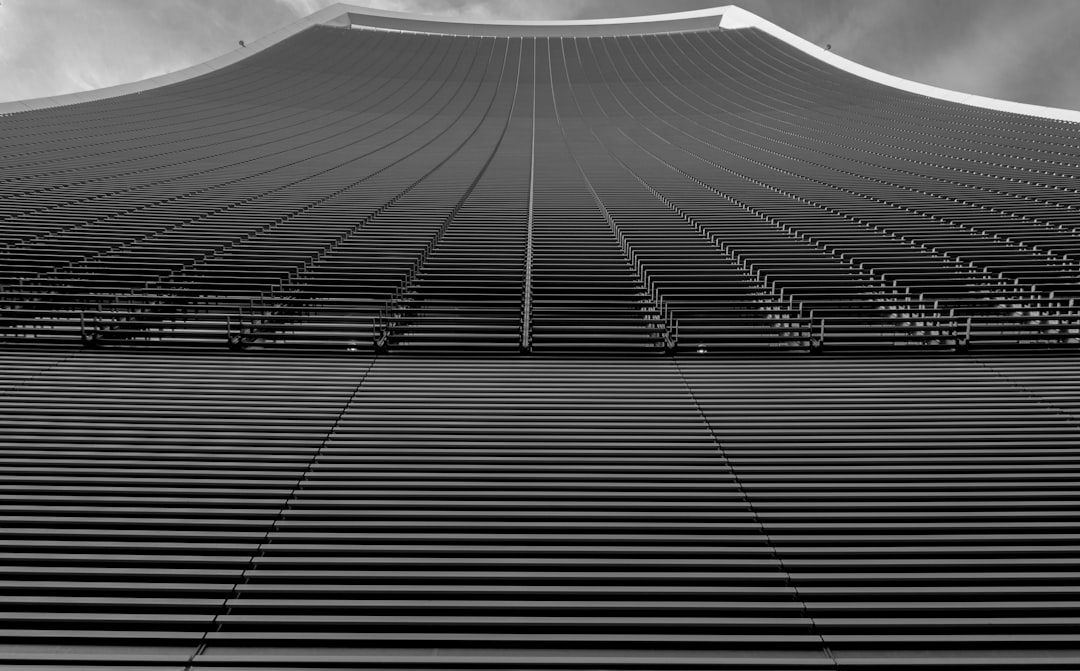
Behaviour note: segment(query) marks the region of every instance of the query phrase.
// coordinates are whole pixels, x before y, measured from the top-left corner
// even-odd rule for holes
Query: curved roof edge
[[[441,18],[381,10],[339,3],[325,8],[217,58],[171,73],[121,85],[63,95],[0,103],[0,115],[68,105],[131,94],[190,79],[228,66],[315,25],[332,25],[365,29],[481,36],[538,36],[551,34],[554,27],[561,35],[582,36],[602,36],[675,32],[710,29],[718,26],[723,29],[756,28],[827,64],[854,75],[894,88],[937,99],[993,110],[1076,123],[1080,123],[1080,111],[1034,105],[969,94],[911,81],[866,67],[824,49],[752,13],[733,5],[676,13],[591,20],[543,21],[490,21],[479,23],[463,19]]]
[[[869,68],[849,60],[810,42],[752,13],[735,6],[728,6],[723,14],[719,27],[730,29],[757,28],[822,61],[837,68],[863,78],[894,88],[942,100],[998,111],[1010,112],[1030,116],[1080,123],[1080,111],[1021,103],[960,92],[911,81]]]
[[[503,37],[539,37],[557,34],[561,36],[614,36],[652,34],[716,29],[725,13],[735,8],[731,5],[711,8],[663,14],[583,20],[503,20],[478,22],[467,19],[432,17],[408,13],[367,8],[350,8],[347,13],[352,27],[418,33]]]
[[[176,83],[218,70],[233,64],[253,54],[268,48],[314,25],[334,25],[345,27],[350,26],[349,13],[360,8],[339,3],[325,8],[220,56],[186,68],[162,75],[124,84],[67,94],[0,103],[0,116],[19,112],[63,106],[111,98],[140,92]]]

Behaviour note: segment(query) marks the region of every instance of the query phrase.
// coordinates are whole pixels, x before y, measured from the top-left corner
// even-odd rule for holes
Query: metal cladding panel
[[[294,357],[249,353],[114,353],[77,350],[61,358],[40,350],[21,357],[40,372],[0,396],[3,474],[0,480],[0,589],[5,593],[0,658],[5,664],[83,662],[279,668],[372,666],[391,668],[845,668],[964,664],[1008,668],[1065,668],[1076,659],[1077,422],[1051,393],[1031,389],[1030,376],[1078,377],[1080,358],[1007,356],[679,357]]]
[[[1073,669],[1080,666],[1077,552],[1080,423],[1078,125],[918,97],[837,70],[759,29],[683,29],[635,35],[459,35],[318,26],[205,75],[126,96],[0,117],[0,664],[7,668],[285,669],[289,668],[778,669],[942,668]]]

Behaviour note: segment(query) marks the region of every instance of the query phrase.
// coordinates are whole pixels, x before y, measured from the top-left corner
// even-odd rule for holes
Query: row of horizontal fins
[[[0,342],[108,347],[207,347],[267,350],[544,352],[801,351],[866,349],[1073,348],[1080,342],[1080,128],[1072,124],[970,108],[895,91],[836,71],[756,30],[710,31],[618,38],[469,38],[319,27],[212,74],[138,95],[0,117]]]
[[[307,357],[245,353],[38,351],[1,352],[0,429],[4,438],[0,472],[0,666],[126,664],[149,668],[488,668],[811,669],[914,668],[1063,669],[1080,667],[1080,358],[990,355],[705,358]]]

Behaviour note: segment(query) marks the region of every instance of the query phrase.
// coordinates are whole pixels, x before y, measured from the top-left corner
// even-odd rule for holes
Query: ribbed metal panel
[[[3,439],[2,527],[3,637],[12,644],[0,649],[7,662],[60,655],[70,661],[111,658],[111,646],[144,645],[148,655],[183,662],[192,654],[263,543],[314,456],[370,363],[292,360],[231,359],[158,356],[75,356],[58,363],[41,360],[46,369],[0,396]]]
[[[190,355],[75,352],[61,361],[44,352],[21,357],[42,372],[3,394],[3,566],[5,663],[88,660],[250,665],[275,668],[313,663],[349,665],[709,668],[845,668],[956,662],[1006,668],[1049,668],[1052,659],[1076,660],[1077,420],[1063,410],[1054,385],[1032,392],[1033,379],[1078,378],[1077,358],[753,358],[730,361],[701,356],[642,359],[289,358],[249,354]]]
[[[862,660],[906,665],[964,655],[970,664],[1018,664],[1075,655],[1078,625],[1075,580],[1077,423],[1050,398],[1029,392],[979,359],[909,359],[902,361],[828,358],[765,363],[677,361],[759,520],[819,634],[842,668],[857,668]],[[1029,360],[999,359],[998,366],[1028,374]],[[1075,361],[1056,361],[1056,368],[1076,379]]]
[[[668,363],[403,360],[380,360],[363,383],[242,586],[204,653],[208,661],[235,654],[272,658],[251,645],[343,646],[340,655],[394,654],[457,657],[496,655],[487,665],[525,657],[709,656],[716,663],[766,646],[795,649],[771,658],[820,659],[820,648],[773,555],[681,379]],[[308,655],[305,647],[281,654]]]

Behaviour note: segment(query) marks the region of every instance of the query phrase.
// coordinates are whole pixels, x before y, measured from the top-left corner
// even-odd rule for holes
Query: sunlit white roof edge
[[[486,21],[482,23],[465,19],[437,18],[338,3],[327,7],[221,56],[176,72],[121,85],[63,95],[0,103],[0,115],[104,99],[135,93],[186,80],[223,68],[272,46],[314,25],[331,25],[410,32],[461,34],[530,34],[553,28],[572,34],[626,34],[712,28],[716,26],[726,29],[756,28],[827,64],[852,74],[887,86],[937,99],[993,110],[1076,123],[1080,123],[1080,111],[1034,105],[969,94],[910,81],[853,62],[806,40],[750,12],[733,5],[666,14],[586,20],[544,21]]]
[[[894,88],[942,100],[954,102],[991,110],[1008,112],[1071,122],[1080,124],[1080,111],[1034,105],[970,94],[911,81],[869,68],[849,60],[810,42],[752,13],[735,6],[725,7],[719,27],[728,29],[757,28],[812,56],[834,67],[866,79]]]

